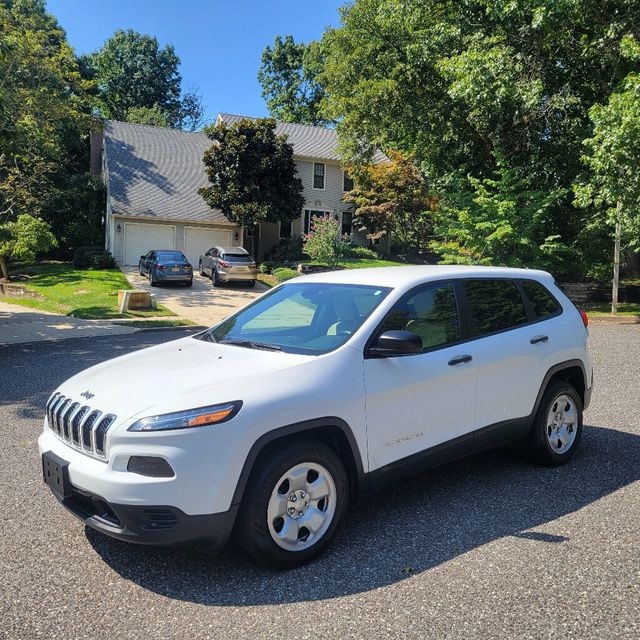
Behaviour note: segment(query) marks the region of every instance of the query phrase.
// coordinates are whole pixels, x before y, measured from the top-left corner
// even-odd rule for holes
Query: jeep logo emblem
[[[80,394],[80,395],[88,400],[89,400],[94,397],[95,394],[88,392],[90,391],[86,391]]]

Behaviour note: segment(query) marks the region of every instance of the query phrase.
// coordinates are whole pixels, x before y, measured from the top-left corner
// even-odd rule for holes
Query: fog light
[[[127,471],[150,477],[174,477],[175,473],[167,461],[161,458],[155,457],[133,456],[129,458]]]

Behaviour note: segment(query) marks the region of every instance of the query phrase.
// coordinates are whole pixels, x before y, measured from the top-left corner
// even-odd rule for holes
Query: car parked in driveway
[[[253,258],[243,247],[225,247],[217,246],[210,249],[199,258],[199,274],[211,277],[214,286],[219,286],[224,283],[235,282],[243,282],[251,287],[255,286],[257,275],[257,267]]]
[[[352,500],[390,481],[460,457],[507,443],[519,444],[532,461],[549,467],[564,464],[574,456],[581,437],[583,412],[591,397],[592,369],[586,320],[546,272],[520,269],[442,266],[425,266],[336,271],[293,279],[271,290],[209,330],[96,365],[64,382],[47,401],[43,432],[39,439],[45,481],[59,500],[90,527],[121,540],[152,544],[192,542],[219,549],[232,533],[249,555],[268,564],[290,567],[312,560],[328,546],[349,510]]]
[[[140,257],[139,266],[139,273],[148,277],[152,287],[169,282],[179,282],[183,283],[188,287],[192,286],[193,280],[193,270],[192,266],[182,252],[173,250],[151,250],[147,254]]]

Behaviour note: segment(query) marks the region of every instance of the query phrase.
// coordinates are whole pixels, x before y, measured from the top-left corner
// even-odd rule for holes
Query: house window
[[[353,190],[354,186],[354,182],[352,178],[348,175],[347,171],[343,171],[343,191],[346,192]]]
[[[349,211],[342,212],[341,235],[351,235],[352,231],[353,217],[353,213]]]
[[[292,221],[280,221],[280,226],[279,237],[282,239],[290,238],[292,231]]]
[[[311,228],[312,219],[315,217],[320,217],[331,214],[330,212],[321,210],[305,210],[304,219],[304,234],[308,234],[310,232]]]
[[[325,189],[325,163],[314,163],[313,168],[313,189]]]

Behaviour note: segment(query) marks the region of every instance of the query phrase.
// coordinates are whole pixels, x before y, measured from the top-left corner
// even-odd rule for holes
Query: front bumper
[[[109,503],[98,496],[72,486],[72,495],[65,498],[52,491],[53,495],[74,515],[91,528],[116,539],[132,543],[152,545],[177,545],[197,542],[206,545],[209,550],[221,549],[227,542],[234,524],[238,506],[234,505],[227,512],[198,515],[189,515],[173,506],[130,505]]]

